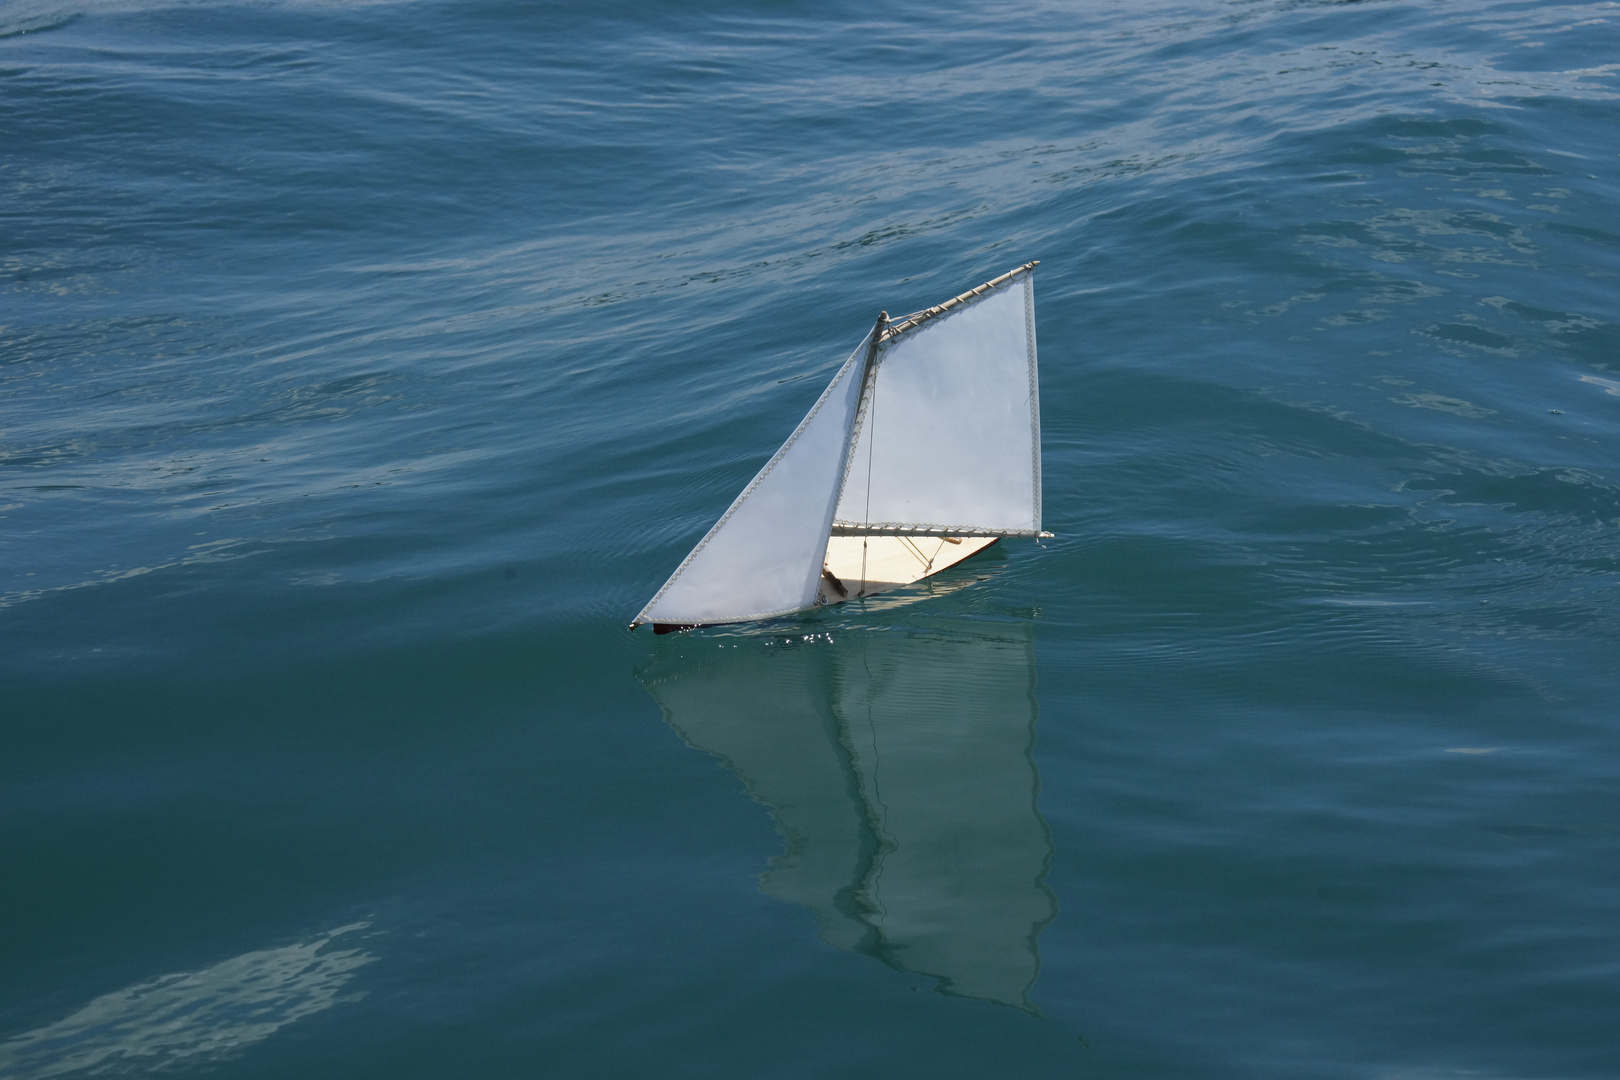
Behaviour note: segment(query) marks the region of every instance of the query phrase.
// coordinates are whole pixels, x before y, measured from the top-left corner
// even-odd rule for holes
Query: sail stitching
[[[875,396],[875,387],[877,372],[881,364],[881,349],[874,349],[867,371],[862,374],[865,382],[854,420],[852,424],[844,462],[844,467],[839,486],[839,499],[841,499],[856,458],[855,454],[848,451],[857,445],[865,424],[871,403]]]
[[[802,613],[809,609],[802,606],[797,606],[759,613],[752,613],[724,616],[706,617],[700,620],[671,619],[666,621],[684,626],[711,626],[764,620]],[[655,620],[662,623],[667,620]]]
[[[1032,525],[1036,531],[1040,532],[1042,517],[1042,466],[1036,338],[1033,299],[1033,272],[1025,277],[1026,336],[1028,359],[1030,404],[1032,427],[1032,463],[1034,515]]]
[[[1036,536],[1041,534],[1039,529],[1001,529],[978,526],[901,522],[852,522],[836,518],[832,523],[835,534],[850,535],[872,534],[905,535],[992,536]]]
[[[884,336],[885,341],[890,342],[938,317],[984,298],[998,289],[1011,283],[1022,275],[1030,273],[1039,264],[1037,260],[1019,267],[940,304],[922,311],[892,324]]]
[[[842,498],[856,456],[854,452],[869,414],[875,416],[876,379],[881,364],[880,347],[886,334],[889,321],[887,311],[882,311],[869,339],[872,343],[867,365],[863,373],[863,384],[855,415],[845,444],[843,464],[835,507]],[[862,560],[862,580],[856,595],[864,595],[866,556],[866,548],[863,543]],[[869,439],[867,500],[869,507],[871,459]]]
[[[758,487],[796,442],[822,408],[842,378],[866,349],[872,335],[870,331],[866,338],[844,363],[808,413],[785,442],[687,556],[649,602],[644,607],[632,623],[632,627],[641,623],[662,597]],[[744,616],[748,618],[767,618],[784,612]],[[803,610],[797,607],[786,611]]]

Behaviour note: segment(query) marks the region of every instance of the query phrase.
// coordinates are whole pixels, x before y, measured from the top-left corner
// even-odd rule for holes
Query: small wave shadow
[[[359,968],[377,958],[358,948],[328,949],[335,938],[367,927],[358,922],[298,944],[248,952],[198,971],[163,975],[102,996],[61,1020],[0,1042],[0,1076],[12,1080],[42,1080],[47,1077],[160,1071],[209,1064],[231,1058],[292,1022],[363,995],[339,993]]]
[[[38,6],[19,5],[0,16],[0,40],[64,28],[78,21],[82,15],[82,11],[62,7],[58,5]]]

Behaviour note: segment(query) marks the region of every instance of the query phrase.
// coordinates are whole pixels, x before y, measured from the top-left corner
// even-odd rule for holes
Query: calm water
[[[3,0],[0,31],[0,1076],[459,1077],[1143,1077],[1547,1080],[1620,1076],[1620,4],[1241,1],[1088,4],[172,3]],[[1048,542],[1006,541],[921,589],[754,630],[653,638],[623,626],[786,434],[878,312],[920,308],[1037,257]]]

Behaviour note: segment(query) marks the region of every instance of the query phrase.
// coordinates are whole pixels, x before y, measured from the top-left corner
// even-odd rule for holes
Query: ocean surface
[[[0,1077],[461,1078],[1149,1077],[1224,1080],[1540,1080],[1620,1077],[1620,4],[1497,0],[749,3],[0,0]],[[1048,541],[1007,540],[922,586],[795,620],[654,638],[625,625],[800,418],[877,314],[926,307],[1035,258]]]

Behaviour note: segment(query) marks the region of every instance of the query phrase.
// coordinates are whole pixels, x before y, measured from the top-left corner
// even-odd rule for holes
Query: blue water
[[[684,5],[7,0],[0,4],[0,1077],[1143,1077],[1547,1080],[1620,1076],[1620,6],[1506,2]],[[879,310],[914,311],[1037,257],[1047,542],[1006,541],[919,589],[766,627],[654,638],[623,627],[800,417]]]

